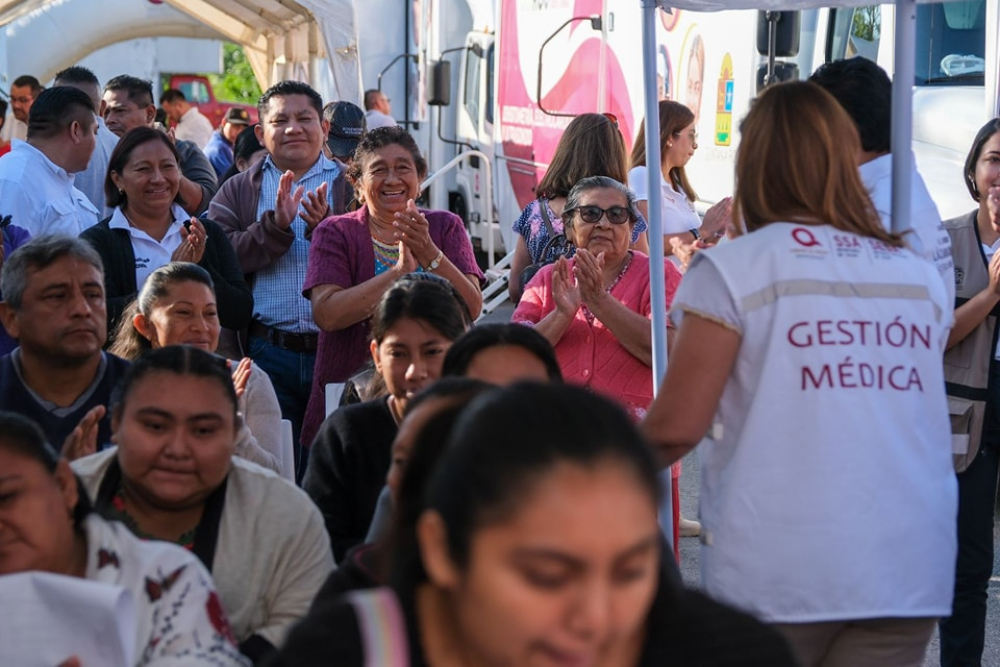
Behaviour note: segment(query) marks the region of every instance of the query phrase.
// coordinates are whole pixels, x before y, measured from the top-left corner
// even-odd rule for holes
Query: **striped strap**
[[[398,601],[392,590],[387,588],[380,588],[354,592],[348,595],[356,613],[363,642],[366,667],[409,667],[409,659],[408,644],[404,618]]]

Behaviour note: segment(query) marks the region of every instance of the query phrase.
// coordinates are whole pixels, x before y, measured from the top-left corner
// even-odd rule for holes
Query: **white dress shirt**
[[[98,222],[98,211],[83,193],[74,186],[73,178],[66,170],[52,162],[47,156],[29,143],[15,140],[11,151],[0,162],[0,214],[13,216],[11,222],[28,230],[32,236],[49,233],[60,233],[77,236],[83,231]]]

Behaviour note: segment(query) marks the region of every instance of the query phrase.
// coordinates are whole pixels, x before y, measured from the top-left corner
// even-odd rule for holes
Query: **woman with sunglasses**
[[[554,264],[543,267],[527,287],[511,320],[534,326],[554,347],[565,381],[588,387],[621,403],[635,419],[641,418],[652,400],[649,257],[640,251],[630,249],[632,230],[639,216],[634,195],[620,182],[605,176],[592,176],[579,181],[568,194],[562,217],[568,239],[578,249],[572,259],[559,258]],[[680,280],[679,271],[669,262],[665,262],[666,299],[668,307]]]
[[[575,250],[571,244],[560,243],[560,236],[566,236],[561,217],[568,193],[577,182],[589,176],[608,176],[622,183],[626,182],[628,175],[628,152],[616,119],[610,114],[587,113],[577,116],[568,124],[561,137],[544,176],[535,189],[538,198],[527,205],[513,227],[518,236],[510,271],[508,289],[512,302],[517,303],[530,279],[529,273],[523,273],[529,266],[554,262],[560,256],[571,258]],[[633,227],[631,240],[634,248],[648,254],[648,243],[646,237],[646,221],[641,218]]]

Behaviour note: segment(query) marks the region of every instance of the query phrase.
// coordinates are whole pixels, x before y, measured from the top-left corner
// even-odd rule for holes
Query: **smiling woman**
[[[173,262],[153,271],[136,298],[126,310],[109,353],[132,362],[149,350],[170,345],[190,345],[211,352],[217,352],[221,330],[213,281],[207,271],[197,265],[185,262]],[[276,394],[268,375],[247,357],[238,362],[229,362],[240,405],[241,418],[236,439],[236,455],[273,470],[293,480],[293,471],[282,470],[281,412]]]
[[[188,346],[171,346],[150,351],[135,362],[120,387],[112,418],[116,447],[72,462],[99,510],[123,522],[139,537],[177,543],[190,549],[211,572],[242,652],[256,660],[281,644],[291,623],[304,614],[333,564],[320,514],[299,489],[269,471],[234,457],[238,398],[226,362],[213,354]]]
[[[92,511],[91,502],[66,462],[47,444],[39,427],[21,415],[0,411],[0,576],[35,571],[82,578],[127,589],[135,605],[135,633],[133,650],[138,666],[178,662],[223,665],[245,665],[236,649],[224,614],[218,607],[218,597],[209,574],[191,554],[173,545],[138,540],[119,524],[105,520]],[[163,581],[166,574],[172,583],[161,587],[158,595],[150,594],[150,585]]]
[[[449,212],[418,209],[414,202],[420,195],[420,185],[428,167],[413,138],[401,127],[383,127],[369,132],[357,147],[349,175],[362,204],[358,211],[324,220],[313,233],[303,295],[311,300],[313,317],[320,330],[313,385],[301,436],[303,444],[310,444],[323,417],[326,383],[344,382],[366,362],[369,318],[383,294],[399,277],[414,271],[431,272],[449,281],[459,293],[475,319],[483,306],[480,289],[484,276],[475,261],[473,250],[461,219]]]
[[[151,272],[172,261],[185,261],[199,264],[212,275],[220,298],[220,320],[223,327],[238,330],[249,324],[252,308],[252,295],[237,262],[236,255],[221,229],[214,222],[189,217],[182,207],[180,196],[180,156],[170,138],[159,130],[141,125],[125,134],[111,155],[105,187],[108,205],[115,208],[112,216],[84,232],[80,237],[90,243],[101,256],[105,269],[105,284],[108,302],[108,329],[113,332],[125,307],[135,296]]]
[[[649,256],[630,248],[632,228],[638,218],[634,195],[622,184],[608,177],[598,176],[583,179],[570,190],[563,213],[564,226],[570,239],[578,249],[572,260],[561,259],[543,268],[528,285],[511,321],[534,326],[554,347],[564,378],[568,382],[586,386],[622,403],[637,420],[643,416],[652,398],[649,268]],[[680,280],[680,274],[671,262],[665,262],[666,303],[668,308]]]

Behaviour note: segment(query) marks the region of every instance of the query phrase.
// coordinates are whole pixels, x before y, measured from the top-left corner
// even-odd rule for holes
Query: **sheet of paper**
[[[0,607],[3,611],[3,621],[0,625],[0,665],[16,665],[24,667],[55,667],[72,656],[77,656],[84,667],[133,667],[135,663],[136,626],[134,600],[124,587],[42,572],[27,572],[0,576]]]

